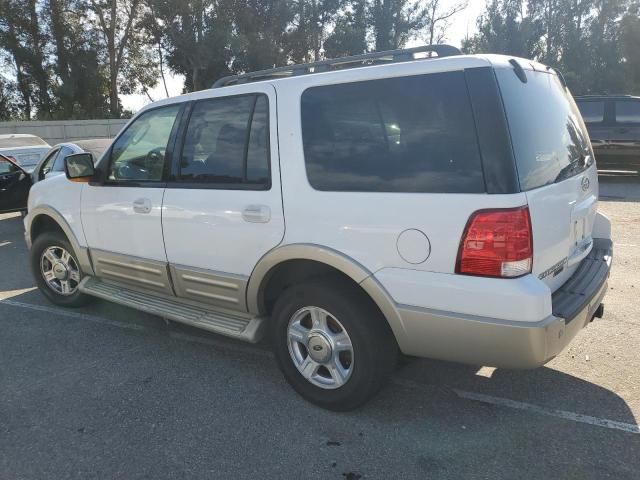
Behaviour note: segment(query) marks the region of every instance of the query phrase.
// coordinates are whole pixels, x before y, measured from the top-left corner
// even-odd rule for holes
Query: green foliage
[[[119,95],[148,92],[169,70],[185,77],[185,92],[208,88],[220,76],[283,65],[293,62],[304,62],[403,47],[411,37],[439,43],[444,40],[452,18],[465,8],[467,1],[421,0],[0,0],[0,118],[91,118],[123,115]],[[575,93],[640,93],[640,0],[488,0],[486,10],[478,21],[478,33],[464,42],[463,47],[468,52],[502,53],[539,60],[561,70]]]
[[[538,60],[562,71],[574,94],[603,93],[640,93],[640,56],[638,49],[640,42],[640,24],[637,1],[622,0],[490,0],[484,14],[478,21],[478,34],[464,42],[463,48],[468,52],[502,53]]]

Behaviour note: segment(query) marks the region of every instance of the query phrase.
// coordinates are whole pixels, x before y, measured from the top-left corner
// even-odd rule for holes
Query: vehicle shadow
[[[362,414],[379,418],[399,420],[434,399],[428,392],[445,391],[454,396],[456,390],[472,392],[533,404],[550,409],[558,409],[631,424],[637,423],[632,411],[624,400],[614,392],[598,385],[550,367],[544,367],[533,370],[517,371],[498,369],[489,373],[481,372],[478,367],[424,359],[409,359],[397,370],[389,387],[385,388],[377,398],[362,409]],[[264,351],[270,348],[266,342],[253,346],[200,330],[164,320],[159,317],[139,312],[104,301],[98,301],[81,309],[68,310],[73,313],[91,315],[104,321],[125,325],[129,322],[149,330],[149,350],[154,348],[154,337],[178,333],[204,344],[204,349],[215,349],[220,345],[224,351],[232,352],[235,347],[242,346],[242,350],[264,356]],[[22,235],[22,222],[19,216],[0,215],[0,268],[7,273],[0,276],[0,296],[16,302],[51,308],[59,308],[52,305],[36,290],[20,292],[34,286]],[[282,383],[279,373],[274,369],[275,360],[265,363],[265,378]],[[419,395],[407,395],[406,388],[421,390]],[[402,405],[403,412],[389,405]],[[248,377],[253,377],[253,370],[246,371]],[[192,348],[200,350],[195,343]],[[141,342],[145,343],[143,332]],[[640,191],[640,183],[635,187]],[[286,395],[295,395],[292,391]]]
[[[12,214],[0,214],[0,269],[3,273],[0,276],[0,292],[15,291],[31,288],[35,285],[32,278],[28,264],[24,239],[22,218],[18,213]],[[24,257],[24,261],[16,262],[19,257]]]
[[[559,410],[636,425],[636,418],[625,400],[614,392],[594,383],[556,369],[551,366],[545,366],[531,370],[513,370],[488,368],[427,359],[412,359],[399,368],[396,376],[425,388],[434,387],[445,387],[460,391],[462,395],[468,392],[526,403],[552,410]]]

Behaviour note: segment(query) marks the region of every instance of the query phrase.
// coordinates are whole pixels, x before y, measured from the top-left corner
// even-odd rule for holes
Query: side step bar
[[[190,325],[223,335],[252,343],[256,343],[262,338],[266,322],[264,318],[256,317],[238,312],[222,312],[214,309],[210,306],[191,301],[183,301],[173,297],[163,297],[156,293],[146,292],[136,290],[88,276],[84,278],[79,285],[80,292],[165,318]]]

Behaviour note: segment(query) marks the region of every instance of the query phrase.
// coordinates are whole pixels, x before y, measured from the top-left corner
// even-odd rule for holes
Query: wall
[[[128,121],[128,119],[103,119],[101,120],[78,120],[56,121],[30,121],[0,122],[0,134],[20,133],[33,134],[39,136],[51,145],[63,142],[83,139],[100,138],[113,138]]]

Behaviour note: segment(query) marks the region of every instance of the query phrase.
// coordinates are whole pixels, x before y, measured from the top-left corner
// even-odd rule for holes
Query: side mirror
[[[68,179],[77,182],[87,182],[95,175],[95,170],[93,156],[91,153],[80,153],[67,156],[64,160],[65,172]]]

